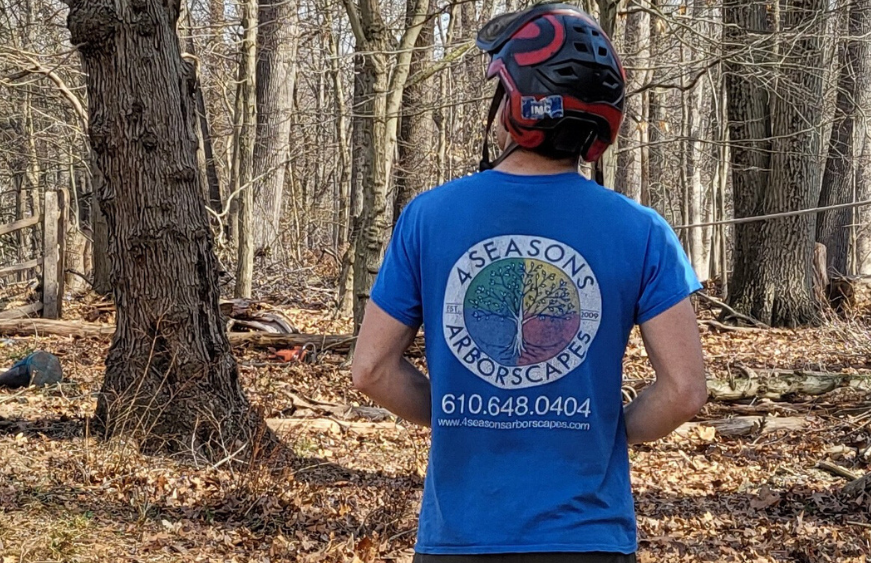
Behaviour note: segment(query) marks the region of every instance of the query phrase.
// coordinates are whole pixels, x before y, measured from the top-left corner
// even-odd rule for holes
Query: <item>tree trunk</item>
[[[256,93],[256,49],[258,33],[257,14],[257,0],[245,0],[243,7],[242,27],[244,31],[239,69],[239,81],[237,107],[241,112],[237,119],[237,134],[235,146],[236,159],[233,176],[234,180],[233,193],[238,203],[237,230],[235,234],[237,241],[237,260],[234,296],[238,298],[250,298],[252,293],[254,246],[253,198],[255,140],[257,116]]]
[[[615,185],[617,165],[617,152],[619,148],[619,139],[612,145],[610,146],[595,165],[603,180],[603,185],[611,188]],[[612,41],[615,40],[617,8],[621,0],[597,0],[597,4],[599,9],[598,20],[601,27],[604,32]]]
[[[849,10],[849,37],[840,41],[838,47],[837,68],[841,69],[838,79],[835,111],[819,202],[820,207],[849,203],[853,198],[854,174],[854,124],[857,110],[856,103],[856,74],[858,70],[860,45],[866,39],[861,39],[861,8],[858,1],[852,1]],[[850,227],[854,214],[853,209],[847,208],[821,212],[817,217],[816,241],[825,245],[827,253],[827,268],[830,275],[847,275]]]
[[[388,55],[389,31],[381,17],[376,0],[364,0],[359,3],[359,9],[346,0],[346,8],[355,26],[356,50],[363,53],[361,84],[364,98],[371,98],[369,105],[372,111],[361,120],[364,157],[359,163],[363,197],[358,238],[355,243],[355,254],[353,275],[355,332],[361,322],[371,287],[379,269],[385,244],[389,234],[391,222],[389,203],[389,188],[396,144],[402,96],[409,73],[412,54],[426,15],[426,0],[416,0],[408,5],[411,15],[407,20],[407,25],[397,49],[396,59],[391,74]]]
[[[113,284],[111,280],[111,266],[109,262],[109,228],[106,216],[101,208],[100,195],[105,188],[103,174],[98,167],[96,160],[92,154],[91,159],[91,171],[90,178],[91,196],[90,219],[92,227],[93,281],[93,291],[101,295],[105,295],[113,292]]]
[[[732,147],[734,211],[737,218],[813,207],[819,199],[819,169],[817,165],[822,94],[820,39],[816,34],[803,34],[784,40],[779,58],[783,60],[778,71],[778,94],[770,99],[764,84],[771,83],[757,59],[743,65],[733,59],[727,62],[730,132]],[[728,301],[734,308],[772,326],[796,326],[816,320],[816,306],[812,289],[812,261],[814,238],[814,216],[806,215],[775,220],[748,223],[735,226],[734,275]],[[746,45],[748,29],[761,34],[769,28],[765,4],[747,4],[730,0],[725,5],[726,37],[732,45]],[[802,29],[823,12],[823,0],[794,0],[782,9],[782,28],[789,30]],[[758,42],[751,54],[766,51]]]
[[[871,198],[871,116],[868,108],[871,108],[871,43],[866,39],[859,42],[856,63],[856,105],[863,110],[857,113],[856,128],[856,153],[858,157],[856,164],[855,185],[855,201],[865,201]],[[855,242],[853,257],[853,271],[861,275],[871,275],[871,207],[858,207],[855,214],[854,238]],[[858,37],[867,38],[871,33],[871,8],[866,3],[856,3],[860,5],[851,14],[851,23],[859,30]]]
[[[647,178],[646,187],[648,195],[648,205],[667,218],[667,196],[665,184],[666,154],[664,147],[667,122],[663,103],[665,99],[665,92],[658,88],[647,91],[648,101],[648,141],[646,146],[647,152]],[[655,60],[660,51],[663,40],[663,34],[664,24],[661,17],[651,15],[649,25],[650,49],[650,59]],[[661,69],[654,68],[649,75],[652,82],[658,82],[662,73]],[[655,7],[660,0],[652,0],[651,6]]]
[[[335,232],[334,239],[337,250],[343,249],[349,241],[351,217],[351,168],[346,119],[347,108],[339,58],[340,51],[338,34],[332,30],[332,16],[329,10],[325,10],[330,32],[328,45],[330,61],[330,76],[333,88],[334,103],[336,111],[335,132],[338,154],[338,198],[335,221]]]
[[[398,161],[395,182],[395,195],[393,205],[393,225],[398,220],[401,209],[418,194],[431,187],[437,174],[435,169],[436,161],[433,155],[433,141],[437,139],[431,109],[430,80],[421,80],[405,89],[402,98],[402,115],[399,126],[398,145]],[[411,76],[424,69],[432,62],[431,53],[434,37],[433,25],[427,25],[420,33],[411,59],[410,70]],[[414,0],[407,0],[407,26],[414,14]],[[433,8],[433,1],[428,2]]]
[[[256,75],[257,121],[257,139],[254,149],[254,244],[256,252],[267,251],[278,241],[286,164],[290,154],[290,126],[296,68],[297,35],[296,31],[297,7],[295,0],[262,0],[259,6]]]
[[[72,42],[80,51],[86,76],[90,121],[90,140],[97,166],[106,180],[97,185],[99,201],[108,221],[109,253],[117,312],[117,327],[106,362],[106,375],[97,405],[96,422],[107,437],[117,435],[136,438],[145,451],[187,452],[213,460],[250,457],[262,442],[263,421],[253,413],[239,385],[237,366],[232,355],[218,306],[217,263],[197,171],[193,68],[182,60],[174,30],[179,13],[179,2],[158,3],[153,0],[70,0],[68,22]]]
[[[361,172],[362,182],[362,210],[355,248],[353,279],[355,328],[361,323],[370,290],[379,269],[385,244],[391,224],[391,215],[388,210],[388,198],[390,161],[393,157],[392,152],[388,152],[386,124],[383,118],[379,119],[375,116],[386,116],[387,97],[383,94],[388,90],[386,43],[382,43],[382,48],[365,56],[363,86],[367,97],[371,96],[372,117],[363,119],[363,142],[365,149]]]
[[[618,152],[614,189],[620,193],[637,201],[641,202],[642,180],[641,156],[642,132],[648,125],[644,122],[643,109],[644,95],[640,93],[626,98],[625,117],[621,127],[620,138],[620,148]],[[650,54],[648,35],[645,30],[649,29],[650,15],[645,11],[640,9],[636,0],[630,0],[628,7],[632,11],[627,18],[624,35],[624,63],[628,75],[627,92],[637,90],[644,82]]]
[[[193,28],[190,11],[183,3],[182,8],[183,13],[179,22],[184,21],[183,31],[178,34],[185,36],[183,48],[186,52],[186,56],[195,62],[194,68],[196,83],[195,99],[197,112],[197,117],[195,125],[198,141],[198,166],[200,171],[202,190],[208,206],[217,214],[222,213],[223,204],[221,187],[214,156],[214,148],[206,105],[200,80],[200,60],[197,56],[197,52],[193,38]]]
[[[706,198],[706,184],[703,180],[703,170],[706,164],[704,150],[704,141],[710,137],[709,120],[701,117],[702,108],[711,107],[711,94],[708,80],[700,80],[694,87],[683,93],[688,134],[684,142],[686,159],[685,168],[688,208],[686,215],[688,224],[696,224],[704,222],[706,218],[706,212],[713,203]],[[697,227],[689,230],[688,236],[690,260],[700,281],[707,281],[710,269],[709,261],[711,254],[711,229],[707,227]],[[691,14],[698,32],[707,33],[706,8],[702,0],[687,0],[691,7]],[[701,54],[694,44],[687,45],[690,65],[695,65]],[[687,69],[693,74],[698,70],[688,65]]]

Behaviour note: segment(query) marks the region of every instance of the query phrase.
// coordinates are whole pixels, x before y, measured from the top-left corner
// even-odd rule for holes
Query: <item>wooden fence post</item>
[[[61,319],[63,298],[64,264],[63,242],[64,228],[62,219],[65,206],[64,191],[45,191],[45,198],[43,233],[44,237],[43,284],[43,318],[54,319]]]

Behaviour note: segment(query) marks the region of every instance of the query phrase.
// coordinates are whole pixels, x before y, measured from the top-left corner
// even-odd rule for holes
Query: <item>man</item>
[[[493,56],[488,75],[500,81],[491,111],[502,156],[491,166],[485,143],[481,172],[424,193],[409,204],[398,222],[369,303],[356,348],[352,377],[357,388],[404,419],[434,428],[416,547],[416,562],[526,561],[531,562],[624,563],[635,561],[636,529],[630,486],[627,444],[659,439],[693,416],[706,401],[703,363],[696,320],[688,296],[700,287],[671,228],[655,213],[578,175],[579,160],[595,161],[616,137],[622,117],[625,76],[613,48],[598,25],[576,7],[551,3],[496,19],[480,32],[477,44]],[[622,357],[633,325],[639,324],[657,380],[624,409],[621,401]],[[429,379],[402,358],[422,323],[425,327]]]

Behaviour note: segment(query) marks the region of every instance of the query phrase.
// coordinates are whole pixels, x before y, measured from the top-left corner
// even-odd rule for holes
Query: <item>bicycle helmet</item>
[[[616,139],[623,117],[626,76],[613,45],[599,26],[588,14],[574,6],[560,3],[539,4],[523,11],[501,15],[488,22],[478,33],[476,45],[491,56],[486,78],[498,77],[499,83],[491,105],[484,140],[481,170],[490,169],[519,147],[550,155],[579,156],[588,162],[596,161]],[[490,163],[488,141],[489,131],[502,99],[506,102],[502,115],[502,123],[512,140],[497,161]]]

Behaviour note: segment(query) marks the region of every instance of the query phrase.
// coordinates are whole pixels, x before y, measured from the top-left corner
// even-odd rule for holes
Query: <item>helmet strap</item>
[[[602,159],[600,158],[593,163],[593,168],[594,178],[597,184],[604,187],[604,164]]]
[[[485,171],[494,168],[507,154],[508,150],[504,151],[502,155],[496,161],[491,163],[489,151],[489,136],[491,127],[494,121],[500,105],[505,96],[505,88],[500,80],[491,102],[488,114],[487,122],[484,135],[482,150],[482,157],[479,164],[479,171]]]

